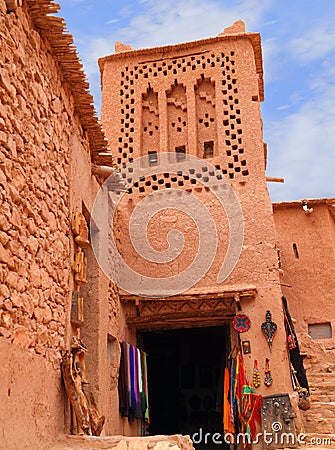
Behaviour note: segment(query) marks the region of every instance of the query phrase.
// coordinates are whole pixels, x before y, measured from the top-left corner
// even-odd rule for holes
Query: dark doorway
[[[144,349],[148,354],[148,374],[149,390],[150,424],[149,431],[150,435],[161,434],[169,435],[179,433],[192,436],[202,428],[202,433],[223,433],[222,389],[223,385],[223,370],[227,354],[230,350],[230,341],[229,328],[226,324],[219,327],[213,327],[157,331],[143,332],[139,337]]]

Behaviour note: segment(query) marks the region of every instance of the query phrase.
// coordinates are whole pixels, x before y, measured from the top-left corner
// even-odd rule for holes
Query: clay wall
[[[1,262],[0,327],[1,341],[1,374],[3,394],[1,404],[1,448],[37,448],[43,442],[52,442],[64,428],[63,410],[64,406],[60,375],[60,352],[66,347],[71,268],[69,228],[70,201],[69,190],[70,145],[71,139],[75,135],[81,146],[82,133],[74,115],[69,94],[62,85],[61,75],[47,45],[32,25],[26,9],[18,8],[16,12],[7,13],[6,4],[1,1],[2,63],[0,87],[1,129],[0,167],[1,189]],[[15,433],[12,427],[15,416]]]
[[[260,43],[258,34],[238,32],[230,35],[228,31],[216,38],[168,47],[134,51],[118,45],[120,52],[100,60],[103,96],[102,119],[106,133],[121,165],[125,182],[132,184],[132,173],[127,167],[140,156],[145,156],[154,170],[155,162],[148,153],[168,152],[176,163],[174,173],[163,173],[146,177],[135,182],[121,203],[118,220],[123,230],[119,250],[127,263],[134,271],[153,278],[174,276],[191,264],[199,251],[199,239],[195,225],[184,213],[177,210],[160,211],[161,201],[159,196],[151,200],[152,211],[159,211],[148,224],[148,240],[155,251],[163,251],[168,249],[167,236],[170,229],[181,231],[184,237],[183,251],[180,256],[164,265],[148,261],[137,253],[130,240],[129,226],[134,207],[148,195],[169,188],[181,189],[197,197],[208,209],[214,220],[218,236],[218,247],[212,266],[187,293],[196,299],[198,295],[240,290],[250,287],[257,289],[256,298],[241,301],[241,312],[249,315],[252,325],[242,339],[250,340],[253,350],[252,355],[246,355],[246,362],[250,375],[254,359],[258,359],[262,371],[266,356],[270,357],[275,382],[271,388],[264,389],[267,393],[291,391],[283,323],[276,242],[271,203],[266,186],[264,149],[259,102],[263,99]],[[227,215],[209,188],[192,181],[189,173],[178,173],[178,164],[182,162],[185,153],[201,158],[214,166],[231,186],[241,205],[244,228],[244,238],[240,256],[232,272],[223,283],[217,283],[217,277],[230,239]],[[260,329],[267,309],[271,310],[273,319],[279,326],[271,355]],[[205,181],[201,170],[193,177]],[[196,217],[197,207],[191,208],[190,216]]]
[[[100,185],[91,172],[91,137],[85,129],[87,122],[86,112],[79,114],[80,107],[64,71],[46,35],[56,20],[50,17],[44,33],[37,27],[26,2],[5,2],[0,0],[1,53],[0,94],[0,326],[1,365],[0,447],[7,450],[21,448],[45,448],[54,443],[59,435],[70,431],[71,425],[68,404],[61,379],[60,366],[62,352],[70,347],[72,336],[78,336],[78,330],[70,324],[72,293],[74,286],[74,275],[71,269],[76,247],[71,229],[71,217],[75,208],[83,212],[87,219]],[[95,395],[100,412],[106,416],[105,433],[123,433],[123,426],[115,419],[118,355],[119,315],[115,308],[116,290],[109,287],[109,281],[101,271],[90,247],[84,250],[88,260],[87,283],[82,290],[84,301],[84,326],[81,331],[81,337],[87,348],[87,367],[88,387]],[[34,14],[41,14],[36,20],[43,28],[43,11],[49,4],[35,4]]]
[[[302,352],[306,354],[305,362],[306,368],[321,371],[328,369],[333,370],[335,361],[333,356],[334,344],[334,323],[335,309],[333,300],[335,292],[334,277],[335,258],[334,235],[334,215],[332,211],[333,200],[310,200],[307,205],[314,211],[307,215],[302,208],[301,202],[274,204],[274,216],[281,255],[281,265],[283,272],[281,279],[282,290],[287,299],[291,315],[296,319],[295,326],[301,342]],[[332,331],[332,337],[326,338],[312,338],[309,334],[308,325],[318,324],[329,323]]]

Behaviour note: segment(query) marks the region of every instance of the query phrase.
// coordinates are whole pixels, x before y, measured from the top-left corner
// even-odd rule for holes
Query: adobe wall
[[[333,301],[335,292],[334,279],[335,256],[334,237],[335,226],[331,200],[310,200],[307,205],[314,210],[311,214],[305,214],[300,202],[274,204],[274,215],[279,245],[281,252],[281,264],[283,272],[281,283],[284,295],[286,296],[291,314],[296,320],[295,325],[299,337],[302,352],[306,354],[305,365],[308,370],[322,371],[333,370],[335,366],[334,352],[335,344],[334,329],[335,306]],[[324,323],[330,322],[333,334],[332,338],[322,339],[313,339],[308,333],[308,324],[315,324]]]
[[[88,136],[82,125],[83,117],[79,117],[72,93],[45,34],[34,27],[26,4],[10,2],[13,12],[7,11],[6,2],[0,0],[0,27],[2,31],[0,89],[0,183],[1,187],[0,232],[0,376],[1,380],[0,429],[0,447],[7,450],[21,448],[45,449],[56,441],[57,436],[70,430],[70,419],[60,373],[61,354],[64,349],[69,349],[72,335],[77,332],[70,325],[71,302],[73,283],[72,262],[75,248],[71,227],[71,216],[74,209],[90,211],[100,184],[91,174],[91,160]],[[111,397],[116,395],[117,352],[112,361],[107,360],[107,335],[118,336],[118,313],[114,309],[116,295],[96,263],[88,248],[89,268],[85,296],[84,313],[87,319],[81,336],[88,349],[87,364],[89,387],[95,394],[100,412],[107,417],[106,430],[111,432],[113,423],[119,433],[124,430],[114,418],[117,407],[115,398],[111,403]],[[113,356],[118,349],[113,346]],[[103,338],[99,341],[99,331]]]
[[[252,324],[249,331],[243,334],[243,340],[251,340],[252,354],[245,357],[250,376],[254,359],[258,359],[263,372],[265,357],[270,357],[274,380],[273,387],[258,389],[267,393],[291,391],[291,386],[284,333],[275,234],[271,204],[266,187],[264,147],[259,102],[263,98],[260,42],[256,33],[239,33],[235,34],[226,33],[212,39],[161,48],[134,51],[119,44],[116,48],[121,52],[103,58],[99,61],[102,79],[102,122],[113,149],[118,149],[117,162],[123,165],[125,183],[131,175],[126,166],[138,157],[153,152],[170,152],[178,165],[177,154],[183,152],[205,159],[220,171],[234,191],[241,205],[244,224],[244,239],[241,254],[233,271],[223,284],[217,284],[216,278],[227,248],[229,237],[227,216],[209,190],[199,184],[194,184],[182,174],[170,174],[139,181],[121,203],[118,219],[124,232],[119,248],[123,257],[134,270],[154,278],[175,275],[194,259],[199,242],[194,223],[178,211],[157,213],[148,227],[148,240],[156,251],[167,250],[167,234],[170,229],[179,229],[184,237],[183,254],[174,261],[165,265],[150,263],[135,252],[127,233],[130,218],[136,204],[150,194],[168,188],[183,189],[193,194],[210,210],[218,232],[218,249],[212,267],[187,294],[194,295],[194,300],[199,295],[253,287],[258,291],[255,300],[242,300],[242,312],[249,316]],[[271,310],[273,320],[279,325],[271,354],[260,329],[267,309]],[[159,208],[159,198],[153,207]],[[195,207],[190,215],[197,213]]]
[[[64,427],[63,397],[61,393],[60,364],[61,351],[66,347],[68,336],[66,327],[69,311],[71,265],[69,231],[69,219],[70,209],[69,186],[70,142],[73,135],[79,142],[82,138],[69,98],[69,94],[62,85],[62,77],[46,43],[32,26],[26,8],[18,8],[15,12],[7,13],[5,2],[0,1],[2,40],[2,64],[0,86],[1,115],[0,123],[1,235],[0,260],[1,279],[0,310],[1,360],[0,371],[3,393],[1,404],[1,448],[42,448],[42,443],[53,442]]]

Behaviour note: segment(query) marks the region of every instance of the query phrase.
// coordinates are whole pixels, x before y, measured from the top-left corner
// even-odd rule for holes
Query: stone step
[[[330,434],[334,433],[335,429],[331,424],[327,423],[326,424],[322,423],[316,423],[310,424],[306,423],[305,426],[305,432],[308,433],[323,433]]]
[[[329,382],[333,382],[334,385],[335,381],[335,374],[333,373],[318,373],[320,374],[315,374],[315,376],[308,376],[308,380],[309,384],[318,383]]]
[[[327,421],[328,422],[335,422],[335,413],[334,411],[330,411],[324,410],[321,412],[316,409],[314,410],[310,409],[310,410],[304,412],[304,419],[307,420],[316,420],[323,419]]]
[[[311,372],[307,371],[307,377],[308,381],[316,380],[319,381],[335,379],[335,373],[333,372]]]
[[[335,411],[335,402],[322,402],[312,401],[311,404],[311,408],[307,411],[312,411],[316,409],[322,413],[325,411]]]
[[[313,386],[310,382],[310,386],[309,384],[311,394],[315,393],[319,394],[322,393],[331,394],[335,392],[335,382],[321,382],[323,383],[313,384]]]
[[[308,382],[310,390],[311,389],[317,388],[317,387],[325,385],[328,386],[334,386],[335,384],[335,380],[332,376],[332,378],[320,380],[314,380],[309,379]]]
[[[316,393],[312,391],[311,394],[310,398],[311,400],[311,404],[315,402],[326,403],[331,402],[335,402],[335,390],[334,393]]]
[[[305,411],[304,412],[303,417],[302,415],[303,420],[310,421],[314,420],[319,421],[327,422],[331,423],[335,422],[335,416],[334,411],[323,411],[313,410],[309,409],[311,410]]]
[[[333,433],[329,434],[321,433],[305,433],[305,436],[303,436],[301,444],[304,448],[308,448],[308,450],[311,450],[315,448],[322,449],[324,448],[331,449],[335,448],[335,434]],[[298,448],[300,448],[299,445]]]
[[[315,419],[308,420],[304,419],[303,421],[306,434],[310,433],[319,434],[334,434],[335,430],[335,422],[333,423],[326,419],[322,420],[318,419],[319,420]]]

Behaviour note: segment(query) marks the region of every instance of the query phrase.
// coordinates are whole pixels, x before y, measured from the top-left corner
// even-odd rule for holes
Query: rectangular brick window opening
[[[183,145],[175,148],[176,156],[176,161],[179,162],[184,161],[186,157],[186,147],[187,146]]]
[[[214,157],[214,141],[206,141],[208,142],[204,142],[204,151],[203,158],[205,159]]]
[[[297,245],[296,243],[292,243],[294,244],[292,245],[295,258],[298,259],[299,259],[299,254],[298,250]]]
[[[149,150],[148,155],[149,166],[156,166],[158,163],[158,155],[156,151],[150,151]]]
[[[309,336],[313,339],[328,339],[332,338],[332,329],[331,324],[330,322],[326,322],[324,323],[308,324],[308,332]]]

